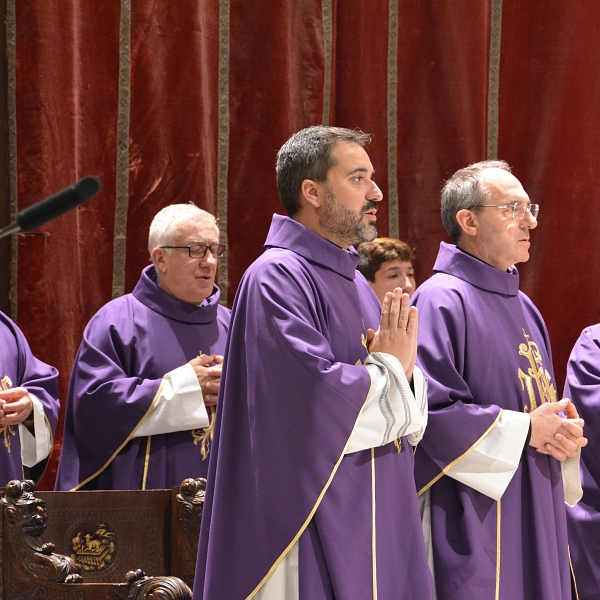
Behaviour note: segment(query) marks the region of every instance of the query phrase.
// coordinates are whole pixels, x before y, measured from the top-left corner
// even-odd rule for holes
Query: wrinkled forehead
[[[522,185],[518,179],[510,173],[501,169],[486,169],[481,175],[481,181],[490,194],[490,198],[497,204],[504,204],[513,202],[528,203],[529,198]]]
[[[175,236],[177,243],[197,242],[204,243],[217,243],[219,240],[218,230],[215,224],[205,219],[196,219],[182,223],[177,229]]]

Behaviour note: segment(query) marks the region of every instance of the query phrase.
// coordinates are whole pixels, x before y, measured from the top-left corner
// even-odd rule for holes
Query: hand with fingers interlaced
[[[417,350],[418,314],[416,307],[410,307],[410,299],[407,293],[402,293],[401,288],[397,288],[392,292],[387,292],[383,302],[379,329],[375,332],[369,328],[367,335],[367,340],[369,352],[384,352],[395,356],[400,362],[409,381],[412,377],[413,370],[416,362]]]
[[[220,386],[220,381],[222,369],[223,356],[214,354],[208,355],[201,353],[199,356],[189,361],[195,372],[202,391],[205,406],[216,405]]]
[[[20,423],[26,423],[32,413],[33,407],[33,402],[27,390],[23,386],[0,391],[0,425],[16,425]]]

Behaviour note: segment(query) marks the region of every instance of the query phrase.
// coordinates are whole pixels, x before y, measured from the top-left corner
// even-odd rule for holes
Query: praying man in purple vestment
[[[87,325],[72,372],[66,409],[64,437],[56,484],[56,490],[102,489],[167,489],[179,485],[186,478],[206,477],[213,424],[230,311],[219,304],[220,292],[215,283],[217,260],[224,252],[215,218],[207,212],[190,203],[167,206],[156,215],[150,227],[148,247],[153,265],[145,267],[133,292],[111,301],[99,310]]]
[[[485,161],[457,171],[445,184],[442,194],[442,221],[454,244],[442,243],[431,278],[419,287],[412,299],[420,318],[418,361],[428,380],[429,418],[427,431],[415,454],[415,470],[423,517],[423,524],[438,600],[570,600],[571,589],[565,504],[574,505],[580,498],[579,451],[587,442],[577,410],[568,399],[557,399],[548,333],[542,317],[530,299],[519,290],[519,274],[513,264],[529,260],[530,232],[536,227],[539,205],[533,204],[505,161]]]
[[[600,439],[598,435],[598,421],[600,413],[600,323],[583,330],[571,353],[567,367],[567,374],[564,395],[569,397],[586,423],[586,430],[590,431],[588,447],[581,454],[581,471],[583,494],[581,501],[575,507],[567,507],[567,521],[571,559],[576,585],[574,597],[579,600],[600,600]]]
[[[60,405],[58,398],[58,370],[37,359],[32,353],[28,343],[23,334],[16,324],[0,311],[0,487],[4,487],[11,479],[40,479],[53,446],[53,437],[56,427]]]
[[[292,136],[278,152],[276,173],[280,198],[288,216],[274,215],[263,253],[245,273],[236,296],[223,372],[200,536],[194,600],[234,600],[248,598],[264,600],[432,600],[433,589],[420,522],[413,470],[413,454],[427,421],[426,385],[416,361],[417,313],[399,287],[385,296],[382,306],[364,277],[356,269],[359,257],[352,244],[376,238],[376,212],[383,195],[374,180],[374,170],[365,148],[371,137],[361,132],[315,125]]]

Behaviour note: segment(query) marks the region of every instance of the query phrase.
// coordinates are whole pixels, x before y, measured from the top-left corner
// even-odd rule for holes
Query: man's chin
[[[352,245],[356,245],[363,242],[368,242],[372,241],[376,238],[378,234],[376,226],[373,224],[369,224],[362,228],[359,234],[359,239]]]

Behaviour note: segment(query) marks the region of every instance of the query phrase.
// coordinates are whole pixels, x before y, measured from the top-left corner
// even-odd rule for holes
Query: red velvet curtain
[[[61,399],[65,400],[72,363],[86,322],[114,293],[130,292],[147,261],[147,230],[154,213],[170,203],[192,201],[217,215],[229,249],[218,274],[230,306],[243,271],[260,254],[272,212],[282,212],[275,188],[274,163],[277,150],[292,133],[310,124],[325,123],[363,129],[374,135],[370,151],[379,184],[389,201],[379,212],[380,234],[396,233],[417,248],[417,280],[428,278],[441,240],[447,240],[439,215],[439,194],[443,181],[458,168],[487,157],[490,134],[496,127],[498,156],[510,162],[532,199],[542,205],[529,264],[522,266],[522,289],[532,297],[547,321],[553,344],[558,389],[562,389],[567,356],[582,328],[599,320],[598,261],[600,238],[595,234],[598,170],[595,139],[600,123],[597,107],[600,5],[585,0],[533,2],[518,0],[178,0],[174,2],[140,0],[9,0],[9,28],[14,27],[16,85],[12,91],[13,175],[18,184],[10,199],[20,210],[88,174],[99,176],[103,189],[95,199],[30,235],[19,235],[16,295],[17,318],[35,353],[61,371]],[[493,28],[501,32],[497,99],[491,96],[494,58],[490,48]],[[52,487],[61,436],[59,430],[54,456],[41,487]]]

